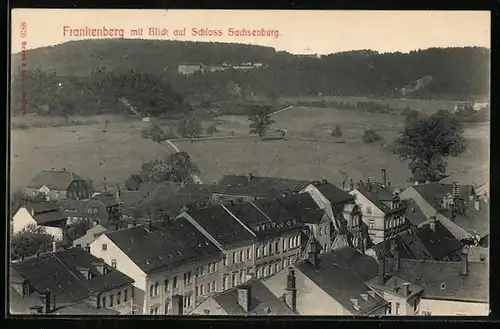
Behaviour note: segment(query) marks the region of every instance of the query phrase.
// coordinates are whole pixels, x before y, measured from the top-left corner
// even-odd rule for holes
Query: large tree
[[[43,227],[38,227],[33,224],[24,228],[17,233],[13,235],[11,242],[11,258],[16,259],[22,257],[32,256],[39,252],[44,252],[52,250],[52,243],[54,240],[53,236],[47,233]]]
[[[271,106],[265,105],[266,106],[255,105],[250,109],[250,114],[247,121],[250,121],[250,133],[257,134],[261,137],[266,136],[269,126],[276,122],[271,118],[273,113]]]
[[[179,182],[183,182],[187,180],[192,174],[199,174],[200,170],[192,160],[192,159],[188,153],[181,151],[182,152],[173,153],[168,156],[166,160],[166,164],[168,168],[169,176],[169,181]]]
[[[201,120],[192,112],[182,117],[178,124],[178,132],[180,136],[190,138],[196,138],[200,136],[202,130],[201,125]]]
[[[453,115],[447,111],[439,111],[429,116],[422,118],[410,125],[407,125],[395,141],[395,150],[401,160],[408,163],[410,171],[414,174],[417,172],[424,178],[431,181],[437,180],[445,173],[446,165],[445,157],[452,156],[456,156],[462,153],[466,150],[465,139],[463,135],[463,124]]]

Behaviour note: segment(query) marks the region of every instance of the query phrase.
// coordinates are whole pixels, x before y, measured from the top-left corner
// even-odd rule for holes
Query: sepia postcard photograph
[[[11,12],[10,100],[9,267],[6,291],[11,315],[206,316],[487,316],[490,312],[489,242],[490,100],[490,11],[135,10],[83,9],[16,9]]]

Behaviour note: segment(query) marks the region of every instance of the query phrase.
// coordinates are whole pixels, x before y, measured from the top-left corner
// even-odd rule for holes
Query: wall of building
[[[132,306],[134,302],[133,294],[134,292],[134,285],[128,285],[126,286],[104,292],[100,294],[99,299],[100,306],[120,312],[120,314],[132,314]],[[111,299],[113,299],[113,304],[111,307]],[[127,298],[127,301],[125,301],[125,294]]]
[[[246,281],[246,273],[255,273],[255,265],[256,259],[255,250],[255,246],[252,241],[251,244],[245,244],[240,246],[229,248],[223,251],[223,255],[226,259],[226,265],[224,265],[224,261],[219,262],[219,274],[220,276],[218,284],[219,290],[220,291],[233,287]],[[233,261],[233,254],[236,254],[236,262]],[[244,256],[243,260],[240,258],[242,251]],[[247,256],[248,251],[250,251],[250,260]],[[235,280],[233,283],[233,273],[235,276]],[[224,288],[224,282],[226,282],[226,287]]]
[[[377,289],[377,293],[383,297],[386,301],[390,303],[391,315],[396,316],[394,315],[407,316],[413,316],[418,310],[419,305],[420,301],[418,296],[415,296],[409,299],[405,298],[401,296],[390,293],[386,291],[382,291]],[[417,308],[415,308],[415,301],[417,304]]]
[[[67,197],[71,199],[77,200],[88,199],[90,193],[89,188],[86,183],[86,182],[82,180],[77,180],[79,181],[73,181],[68,188],[67,193]]]
[[[482,303],[459,301],[441,300],[422,298],[420,305],[420,311],[419,315],[448,316],[485,316],[489,315],[489,303]]]
[[[228,315],[228,313],[211,297],[206,299],[191,312],[191,315],[217,315],[219,316],[224,315]]]
[[[44,227],[47,233],[53,236],[57,240],[62,240],[64,228],[56,227],[43,226],[39,226],[26,208],[21,207],[15,215],[14,215],[12,223],[13,229],[13,234],[16,234],[26,227],[33,224],[39,227]]]
[[[127,275],[134,280],[134,304],[140,306],[140,312],[144,312],[146,285],[146,274],[104,234],[90,244],[90,253],[98,258],[102,258],[104,262],[111,266],[113,262],[111,261],[116,259],[116,269]],[[103,250],[102,245],[105,244],[107,250]]]
[[[362,219],[364,223],[368,226],[368,233],[373,243],[377,244],[384,241],[385,218],[385,214],[379,209],[367,198],[356,189],[355,189],[350,192],[350,194],[355,196],[355,200],[356,204],[360,207],[362,214]]]
[[[277,237],[273,239],[269,239],[256,243],[256,253],[255,257],[256,275],[257,278],[263,278],[272,275],[293,264],[297,261],[300,250],[301,242],[302,244],[300,230],[295,230],[293,231],[284,232],[282,236]],[[275,250],[276,244],[278,241],[278,250]],[[264,247],[266,247],[266,255],[264,255]],[[259,257],[257,257],[257,248],[259,251]],[[269,251],[270,246],[272,246],[271,253]]]

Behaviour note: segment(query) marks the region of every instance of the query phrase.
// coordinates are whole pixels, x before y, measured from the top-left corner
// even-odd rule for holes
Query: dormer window
[[[443,281],[443,283],[441,283],[441,288],[440,286],[441,290],[445,290],[446,289],[446,285]]]

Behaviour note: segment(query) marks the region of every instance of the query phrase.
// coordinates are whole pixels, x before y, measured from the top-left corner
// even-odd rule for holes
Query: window
[[[151,284],[150,287],[150,297],[153,297],[154,295],[154,284]]]
[[[191,295],[184,296],[183,300],[184,304],[184,307],[190,307],[191,305],[192,295],[190,294]]]
[[[204,266],[200,266],[198,272],[199,276],[203,276],[204,274]]]
[[[175,289],[177,288],[177,276],[174,276],[173,279],[172,284],[172,288]]]
[[[366,213],[368,214],[372,214],[372,207],[368,206],[366,208]]]
[[[387,305],[387,315],[391,315],[392,313],[392,305],[393,304],[389,303]]]
[[[286,242],[287,241],[285,237],[282,241],[282,250],[285,251],[287,250],[286,243]]]
[[[170,280],[166,279],[164,281],[164,290],[165,292],[169,291],[170,287],[169,286],[169,281]]]
[[[369,228],[372,229],[373,229],[375,225],[375,221],[372,219],[370,219],[369,222]]]
[[[324,234],[323,233],[323,227],[320,227],[319,234],[320,235]]]
[[[207,287],[207,292],[210,293],[211,293],[212,289],[212,287],[211,282],[208,282]]]
[[[222,279],[222,290],[226,290],[227,288],[227,283],[228,279],[227,275],[224,275]]]
[[[259,266],[257,269],[256,267],[256,275],[259,280],[261,277],[261,271]]]
[[[116,269],[117,266],[116,259],[112,259],[111,262],[112,267]]]
[[[256,258],[260,258],[261,257],[260,254],[260,247],[256,247]]]
[[[154,294],[155,296],[159,294],[159,284],[157,281],[154,285]]]
[[[124,292],[124,302],[127,302],[128,300],[128,289],[125,289]]]
[[[269,253],[271,256],[274,252],[273,247],[273,243],[271,242],[269,242]]]
[[[267,256],[267,245],[264,245],[263,248],[263,256]]]
[[[401,303],[397,302],[395,304],[395,313],[396,315],[400,314],[400,304]]]
[[[274,249],[275,247],[275,252],[278,253],[279,251],[279,241],[277,241],[279,240],[275,241],[275,246]]]
[[[242,271],[240,271],[239,276],[239,282],[242,283],[244,282],[244,272]]]
[[[107,244],[102,244],[102,250],[105,251],[107,250]]]
[[[217,285],[215,279],[212,283],[212,291],[217,291]]]
[[[106,300],[107,300],[106,296],[103,296],[102,301],[102,307],[105,308],[106,308]]]
[[[233,273],[232,276],[232,287],[235,287],[237,284],[237,273]]]
[[[200,295],[203,296],[205,294],[204,289],[204,285],[201,285],[200,288]]]
[[[195,297],[196,297],[200,296],[200,291],[199,286],[196,286],[195,289]]]
[[[279,263],[276,263],[275,266],[275,273],[279,272]]]
[[[170,305],[170,304],[168,299],[165,300],[164,314],[167,315],[169,311]]]
[[[110,301],[109,306],[112,307],[114,306],[114,296],[112,295],[109,296]]]
[[[268,271],[269,275],[272,275],[273,273],[273,266],[271,265],[268,266]]]
[[[235,252],[233,252],[232,257],[232,263],[235,264],[237,263],[237,253]]]
[[[184,285],[189,285],[187,284],[191,283],[191,273],[190,271],[184,274]]]
[[[36,196],[36,191],[32,191],[32,195],[35,196]]]
[[[117,304],[118,306],[121,302],[121,292],[117,292]]]
[[[288,244],[289,248],[294,248],[293,241],[292,237],[289,237],[288,240]]]
[[[251,248],[248,248],[246,252],[246,258],[247,260],[251,260]]]
[[[224,255],[223,259],[222,260],[223,266],[227,266],[227,255]]]
[[[96,215],[97,215],[99,211],[98,208],[93,208],[93,214]]]
[[[93,209],[92,208],[88,208],[87,211],[90,215],[91,214],[93,213]]]
[[[286,268],[287,264],[286,266],[286,259],[282,259],[282,267],[283,269]]]
[[[150,315],[158,315],[159,307],[158,305],[154,305],[156,306],[152,306],[150,309]]]
[[[262,268],[262,277],[266,277],[267,275],[267,268],[268,267],[264,266]]]

